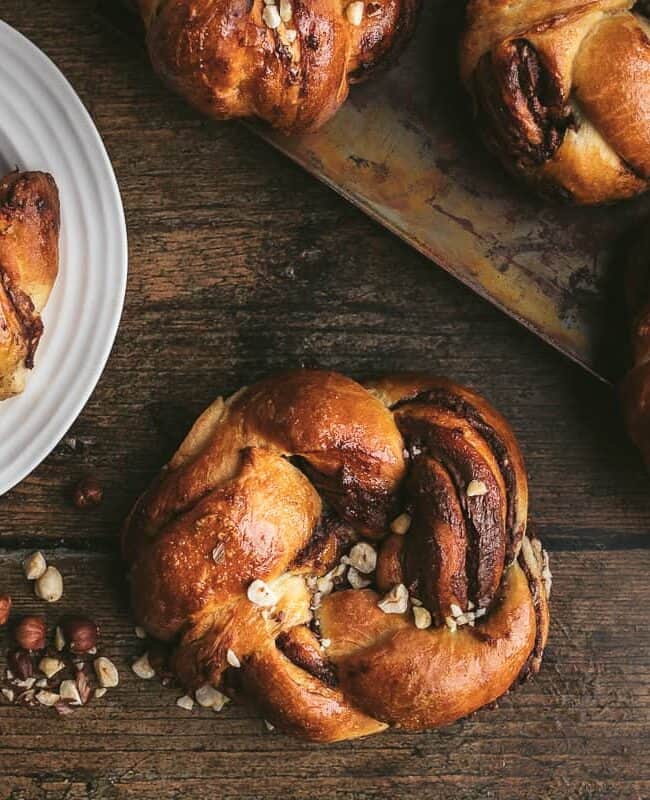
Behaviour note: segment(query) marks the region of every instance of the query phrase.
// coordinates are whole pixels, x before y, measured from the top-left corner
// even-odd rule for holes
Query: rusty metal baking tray
[[[620,269],[617,254],[623,235],[650,212],[650,197],[606,208],[574,209],[536,198],[505,174],[484,150],[475,131],[457,75],[456,50],[464,3],[445,0],[427,0],[414,41],[395,68],[368,84],[354,88],[349,99],[338,115],[317,134],[288,138],[256,124],[252,127],[258,134],[431,259],[573,359],[606,380],[615,380],[621,358],[610,357],[613,330],[622,331],[611,315]]]

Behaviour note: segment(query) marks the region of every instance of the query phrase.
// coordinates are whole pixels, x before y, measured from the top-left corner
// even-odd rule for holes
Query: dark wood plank
[[[0,591],[13,591],[19,612],[33,606],[18,567],[22,549],[44,546],[66,575],[65,605],[87,607],[101,622],[106,646],[121,664],[125,683],[102,704],[66,719],[0,706],[0,798],[310,798],[321,796],[378,800],[385,797],[606,799],[650,797],[650,652],[643,612],[648,600],[650,493],[641,461],[623,435],[614,391],[585,375],[235,124],[213,124],[198,117],[157,83],[141,50],[94,13],[94,2],[52,0],[45,9],[33,0],[4,0],[1,14],[55,58],[92,112],[113,159],[123,195],[130,234],[130,276],[125,313],[116,346],[100,384],[68,438],[30,478],[0,500]],[[173,705],[174,695],[131,678],[125,665],[137,646],[131,632],[117,554],[117,531],[130,504],[178,442],[196,414],[215,397],[272,370],[299,364],[329,366],[356,376],[392,369],[432,370],[473,384],[503,410],[520,436],[530,470],[533,516],[554,554],[555,590],[553,633],[545,669],[539,679],[502,702],[499,711],[484,712],[442,731],[417,735],[394,733],[360,742],[319,748],[271,735],[245,710],[185,715]],[[65,499],[70,486],[87,468],[95,471],[106,490],[102,508],[79,512]]]
[[[65,595],[58,605],[45,607],[34,599],[19,567],[24,551],[0,554],[0,572],[16,601],[16,614],[44,611],[51,626],[65,612],[83,608],[100,622],[102,652],[113,658],[121,673],[121,684],[104,698],[64,719],[50,713],[0,705],[0,797],[21,789],[15,796],[110,797],[222,797],[242,798],[340,796],[354,798],[409,797],[414,792],[430,798],[518,798],[522,796],[552,798],[642,798],[650,791],[647,738],[650,733],[650,640],[643,634],[650,552],[564,552],[554,554],[553,623],[544,671],[533,681],[501,700],[497,709],[486,710],[445,729],[424,734],[393,732],[357,742],[318,746],[293,741],[276,732],[269,733],[251,711],[231,706],[217,715],[209,711],[184,712],[174,705],[179,692],[139,680],[130,672],[129,663],[142,647],[133,632],[119,578],[119,563],[103,555],[83,555],[62,551],[48,552],[65,577]],[[69,778],[73,787],[58,795],[56,786]]]
[[[55,2],[46,22],[29,12],[30,4],[10,1],[8,18],[58,61],[92,112],[113,158],[125,203],[130,236],[130,275],[126,309],[117,344],[102,382],[71,435],[83,444],[76,453],[63,445],[28,481],[0,501],[0,539],[21,540],[23,536],[108,543],[132,499],[179,440],[193,416],[216,396],[271,370],[299,364],[321,365],[360,375],[387,369],[427,369],[453,376],[481,389],[508,415],[521,437],[532,475],[534,511],[552,546],[622,547],[645,542],[650,499],[640,461],[621,432],[614,395],[519,329],[237,125],[206,122],[169,95],[152,75],[141,49],[93,13],[94,3]],[[107,503],[99,512],[80,516],[62,502],[66,489],[87,466],[96,469],[107,490]]]

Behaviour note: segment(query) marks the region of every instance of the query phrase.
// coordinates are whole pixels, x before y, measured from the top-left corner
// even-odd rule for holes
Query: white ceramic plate
[[[71,86],[51,61],[19,33],[0,21],[0,173],[4,174],[14,168],[51,172],[58,186],[61,202],[60,272],[57,282],[43,316],[45,331],[36,354],[36,362],[23,394],[0,404],[0,496],[27,476],[59,442],[85,405],[102,372],[114,340],[123,307],[127,269],[127,240],[123,209],[111,164],[94,124]]]

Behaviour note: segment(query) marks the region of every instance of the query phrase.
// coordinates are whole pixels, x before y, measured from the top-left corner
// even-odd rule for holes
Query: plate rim
[[[84,121],[95,151],[101,160],[101,170],[105,175],[106,201],[110,204],[108,214],[114,218],[115,230],[119,236],[119,241],[115,243],[116,252],[115,263],[120,268],[115,277],[119,282],[116,287],[116,302],[107,325],[107,334],[100,348],[99,356],[89,368],[89,374],[77,397],[71,400],[69,408],[45,444],[0,485],[0,499],[34,472],[51,453],[79,417],[99,383],[113,348],[122,318],[125,304],[129,261],[128,232],[123,202],[115,172],[105,144],[93,118],[71,83],[54,61],[39,47],[26,36],[0,18],[0,33],[14,38],[18,44],[47,66],[50,71],[48,78],[58,80],[62,98],[73,107]],[[47,164],[42,168],[47,172]]]

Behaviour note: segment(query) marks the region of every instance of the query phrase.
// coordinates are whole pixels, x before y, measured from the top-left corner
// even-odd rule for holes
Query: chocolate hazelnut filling
[[[518,490],[515,472],[510,461],[507,447],[499,435],[494,429],[471,404],[461,397],[443,389],[436,389],[419,394],[411,398],[404,398],[391,409],[396,412],[403,405],[412,403],[431,404],[435,405],[461,417],[488,443],[497,461],[505,484],[507,497],[506,528],[507,536],[506,561],[511,561],[524,532],[523,527],[515,529]]]
[[[304,627],[297,627],[279,636],[276,640],[276,645],[290,661],[327,685],[333,688],[339,684],[334,664],[323,656],[319,650],[317,640],[311,631]]]
[[[504,42],[483,56],[478,65],[474,76],[479,117],[486,130],[487,143],[492,149],[506,154],[525,166],[538,166],[550,160],[561,146],[567,129],[576,124],[571,110],[564,100],[558,78],[548,69],[531,43],[523,38]]]
[[[405,576],[411,591],[423,600],[437,624],[442,624],[453,609],[488,608],[497,593],[506,564],[512,559],[524,532],[523,527],[516,519],[518,492],[516,476],[506,444],[498,433],[467,400],[440,387],[400,401],[392,409],[411,456],[411,465],[406,487],[407,501],[413,520],[403,558]]]
[[[43,332],[43,326],[41,318],[36,312],[32,301],[26,294],[13,284],[7,272],[0,266],[0,282],[13,308],[22,329],[27,348],[25,359],[25,365],[28,369],[32,369],[34,364],[34,356]]]

